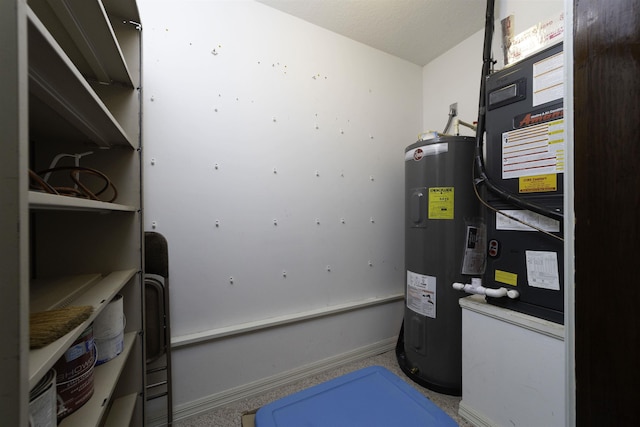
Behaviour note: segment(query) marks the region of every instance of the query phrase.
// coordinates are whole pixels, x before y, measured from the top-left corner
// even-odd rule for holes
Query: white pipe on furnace
[[[472,284],[453,283],[452,287],[457,290],[461,290],[473,294],[484,295],[495,298],[500,298],[506,296],[512,299],[519,297],[519,292],[515,290],[508,290],[503,287],[496,289],[488,288],[481,286],[481,279],[472,279]]]

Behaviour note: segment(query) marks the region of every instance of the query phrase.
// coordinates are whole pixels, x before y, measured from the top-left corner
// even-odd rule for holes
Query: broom
[[[49,344],[68,333],[87,319],[93,311],[93,306],[73,306],[64,308],[40,312],[30,313],[30,348],[40,348]]]

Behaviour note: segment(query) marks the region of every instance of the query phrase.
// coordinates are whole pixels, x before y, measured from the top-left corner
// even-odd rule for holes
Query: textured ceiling
[[[481,0],[256,0],[266,5],[375,48],[419,65],[424,65],[470,36],[483,28],[486,3]]]

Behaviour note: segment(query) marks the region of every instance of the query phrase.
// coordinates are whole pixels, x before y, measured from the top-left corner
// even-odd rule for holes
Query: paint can
[[[94,391],[94,369],[97,357],[93,336],[93,327],[89,326],[54,365],[54,368],[57,373],[56,379],[57,401],[57,418],[58,422],[78,409],[90,399]]]
[[[29,414],[29,427],[54,427],[57,425],[56,380],[56,370],[50,369],[45,375],[35,386],[30,392],[30,399],[28,408]]]
[[[95,320],[93,325],[94,335],[97,351],[97,365],[105,363],[119,355],[123,350],[124,336],[125,318],[123,310],[123,299],[122,295],[118,294],[109,303]]]

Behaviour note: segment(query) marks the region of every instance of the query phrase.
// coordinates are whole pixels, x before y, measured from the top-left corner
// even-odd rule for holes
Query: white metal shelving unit
[[[60,426],[144,425],[145,361],[143,344],[144,316],[144,290],[142,274],[143,238],[141,194],[140,79],[140,21],[135,0],[9,0],[0,4],[0,35],[5,46],[1,54],[0,91],[3,115],[0,121],[3,140],[1,146],[0,198],[3,212],[0,224],[3,235],[0,245],[3,297],[0,301],[2,348],[0,370],[0,412],[5,425],[28,425],[29,390],[38,383],[116,294],[123,295],[126,323],[123,353],[94,370],[94,394],[86,404],[60,422]],[[112,203],[29,191],[28,171],[47,169],[54,155],[93,152],[82,159],[81,165],[99,170],[108,176],[118,190],[117,199]],[[94,311],[84,323],[44,348],[29,350],[28,313],[63,307],[69,305],[91,305]]]

